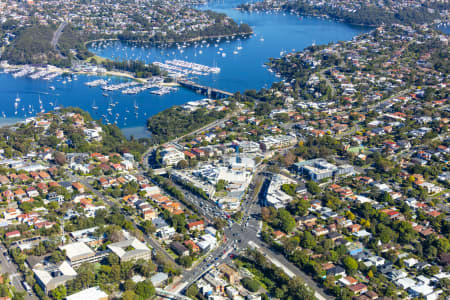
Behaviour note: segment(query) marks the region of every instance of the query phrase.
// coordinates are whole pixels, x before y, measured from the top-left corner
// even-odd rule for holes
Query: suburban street
[[[17,291],[24,292],[25,294],[25,299],[28,300],[37,300],[38,298],[32,293],[27,293],[24,289],[22,283],[24,280],[22,274],[18,272],[17,267],[12,261],[6,258],[10,256],[4,254],[6,250],[3,244],[1,244],[0,247],[0,268],[3,274],[4,273],[8,273],[9,275],[10,281]]]
[[[81,183],[87,188],[91,190],[95,195],[104,201],[110,206],[112,207],[112,206],[116,205],[116,203],[107,198],[107,197],[94,188],[88,181],[80,177],[77,177],[71,174],[69,174],[70,179],[74,181],[77,181]],[[169,260],[176,264],[176,263],[172,256],[169,255],[161,246],[161,245],[150,236],[146,234],[143,235],[145,240],[152,248],[157,250],[164,254]],[[133,219],[126,215],[125,214],[125,218],[133,223],[134,227],[139,229],[139,226],[137,225]]]

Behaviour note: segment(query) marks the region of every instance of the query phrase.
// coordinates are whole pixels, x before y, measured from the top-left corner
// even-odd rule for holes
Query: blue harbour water
[[[360,33],[369,31],[369,28],[353,26],[330,20],[279,13],[246,13],[235,9],[243,0],[211,2],[198,8],[209,9],[229,15],[237,22],[248,23],[253,29],[255,34],[248,38],[215,41],[209,41],[209,48],[205,43],[191,44],[180,50],[175,46],[171,48],[149,47],[110,42],[91,45],[91,51],[101,56],[113,59],[138,59],[146,62],[163,61],[174,58],[222,68],[220,73],[196,78],[197,82],[232,92],[269,87],[273,82],[281,80],[263,66],[270,57],[279,57],[284,53],[302,49],[313,44],[325,44],[342,40],[349,40]],[[0,113],[5,112],[6,118],[24,118],[30,109],[39,110],[39,97],[46,111],[55,106],[76,106],[88,111],[96,118],[108,118],[110,122],[117,121],[117,125],[122,128],[125,134],[137,137],[149,135],[143,128],[148,117],[172,106],[203,98],[203,96],[183,88],[169,94],[161,96],[150,94],[148,90],[135,95],[123,95],[120,91],[108,92],[108,97],[103,96],[103,91],[98,87],[88,88],[84,83],[99,78],[95,76],[78,75],[77,79],[63,83],[64,79],[59,76],[50,82],[43,80],[33,80],[27,77],[15,78],[8,74],[0,74]],[[17,114],[14,115],[14,103],[17,93],[21,99]],[[106,109],[112,103],[116,103],[109,115]],[[111,77],[111,82],[125,81],[124,79]],[[94,100],[98,110],[91,109]],[[139,108],[135,114],[135,102]],[[236,49],[242,47],[241,51]]]
[[[448,25],[442,25],[436,28],[440,31],[445,34],[449,35],[450,33],[450,24]]]

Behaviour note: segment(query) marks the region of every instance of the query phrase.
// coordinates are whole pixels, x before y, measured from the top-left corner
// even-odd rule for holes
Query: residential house
[[[189,249],[185,247],[185,246],[180,243],[176,241],[170,244],[170,248],[178,255],[181,256],[185,256],[189,255]]]
[[[81,183],[77,182],[73,182],[72,185],[73,188],[80,193],[85,193],[85,189],[83,185]]]
[[[204,230],[204,221],[202,220],[197,221],[191,222],[187,224],[187,227],[189,231],[195,230],[199,230],[200,231]]]

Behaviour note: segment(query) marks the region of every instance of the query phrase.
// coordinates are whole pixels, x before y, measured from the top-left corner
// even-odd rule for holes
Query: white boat
[[[48,87],[52,90],[55,90],[55,87],[53,86]]]
[[[92,105],[92,109],[95,110],[99,109],[97,108],[99,107],[95,104],[95,100],[94,100]]]
[[[226,53],[222,53],[222,57],[226,57]]]
[[[243,49],[240,39],[238,39],[238,45],[236,49],[239,51]]]
[[[17,103],[21,101],[21,99],[17,93],[17,95],[15,99],[16,104]]]
[[[87,82],[84,84],[90,87],[94,87],[102,85],[106,85],[107,83],[107,81],[103,79],[97,79],[99,80],[95,80],[90,82]]]

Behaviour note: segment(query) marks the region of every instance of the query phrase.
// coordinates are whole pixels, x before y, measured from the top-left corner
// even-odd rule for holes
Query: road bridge
[[[192,81],[184,79],[181,79],[177,81],[180,85],[193,90],[206,96],[213,99],[219,99],[233,96],[233,93],[228,92],[223,90],[202,85]]]

